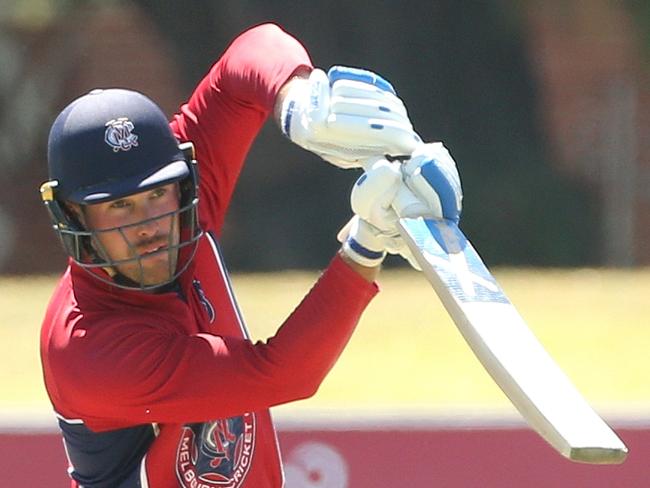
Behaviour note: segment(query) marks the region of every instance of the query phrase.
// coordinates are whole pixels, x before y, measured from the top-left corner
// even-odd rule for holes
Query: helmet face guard
[[[179,146],[187,158],[188,175],[179,182],[180,202],[179,209],[144,220],[122,226],[94,230],[85,228],[56,196],[57,181],[46,181],[41,187],[41,198],[48,211],[55,231],[58,235],[65,251],[79,266],[101,281],[120,288],[147,291],[155,290],[174,282],[189,266],[195,254],[198,242],[203,233],[198,222],[198,179],[197,162],[193,158],[193,147],[191,143],[184,143]],[[139,254],[136,248],[125,235],[130,228],[165,219],[171,219],[171,229],[179,229],[177,233],[170,231],[167,243],[163,248],[143,256]],[[168,267],[168,280],[151,284],[145,283],[145,268],[142,260],[163,253],[167,253]],[[132,257],[116,260],[111,258],[108,252],[101,243],[101,236],[108,233],[119,233],[131,252]],[[135,265],[138,279],[130,279],[118,272],[119,266]],[[174,181],[165,181],[161,185],[172,183]]]
[[[122,89],[94,90],[73,101],[58,115],[51,128],[48,143],[48,166],[50,179],[41,186],[41,197],[65,251],[77,264],[97,278],[117,287],[141,290],[154,290],[173,282],[190,264],[202,234],[198,221],[198,172],[192,143],[179,144],[171,130],[166,117],[156,104],[140,93]],[[84,219],[71,209],[71,203],[83,210],[88,205],[116,200],[173,183],[178,185],[180,196],[179,209],[137,223],[110,229],[88,229],[83,223]],[[133,226],[161,220],[173,226],[167,241],[159,250],[141,255],[126,236]],[[159,253],[167,253],[168,268],[164,282],[147,283],[145,260]],[[110,232],[121,236],[128,249],[129,259],[113,260],[102,244],[102,237]],[[119,272],[119,268],[128,269],[129,278]]]

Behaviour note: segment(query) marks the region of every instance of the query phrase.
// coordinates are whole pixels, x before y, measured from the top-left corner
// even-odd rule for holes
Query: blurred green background
[[[282,406],[280,413],[307,415],[333,409],[341,416],[372,412],[421,417],[462,415],[467,416],[514,415],[514,409],[473,355],[423,276],[411,270],[389,270],[380,279],[381,291],[365,313],[351,341],[315,396],[311,399]],[[650,271],[527,269],[499,268],[495,275],[534,333],[583,394],[601,414],[618,419],[647,419],[650,406],[650,389],[647,384],[647,373],[650,368],[650,329],[647,325],[647,291],[650,287]],[[33,421],[50,408],[42,383],[38,351],[38,328],[56,277],[0,278],[0,323],[13,325],[0,328],[0,411],[19,414]],[[253,340],[265,340],[273,334],[317,278],[317,272],[235,273],[233,284]]]
[[[650,402],[650,389],[645,384],[649,363],[648,293],[650,286],[650,9],[648,2],[601,0],[492,0],[483,2],[443,0],[352,2],[347,1],[313,2],[246,0],[163,2],[151,0],[0,0],[0,229],[0,386],[5,407],[48,406],[39,378],[37,342],[38,327],[56,274],[66,263],[39,201],[37,189],[46,176],[46,139],[52,119],[71,100],[94,87],[123,86],[146,92],[171,116],[231,40],[246,27],[265,21],[275,21],[303,42],[318,67],[342,64],[369,68],[389,78],[405,102],[415,126],[425,140],[443,140],[457,159],[465,191],[463,228],[536,333],[585,394],[599,404],[643,411]],[[226,222],[222,243],[245,313],[256,338],[268,337],[294,306],[338,246],[334,235],[349,216],[348,193],[358,173],[335,169],[286,141],[272,124],[267,124],[251,151]],[[506,408],[508,404],[474,359],[423,279],[393,259],[383,281],[385,289],[369,310],[359,331],[317,396],[314,407],[346,404],[424,407],[480,404]],[[282,269],[307,271],[271,274]]]
[[[371,68],[391,80],[407,105],[416,128],[426,140],[444,140],[458,162],[465,190],[464,229],[490,264],[558,266],[611,265],[650,265],[649,128],[650,83],[649,10],[647,2],[507,0],[478,2],[447,0],[392,2],[312,2],[245,0],[162,2],[150,0],[0,0],[0,166],[5,184],[0,200],[0,272],[16,274],[60,271],[64,262],[41,209],[36,190],[45,177],[46,136],[53,118],[70,100],[96,86],[124,86],[141,90],[157,100],[169,115],[175,111],[226,46],[241,30],[261,21],[277,21],[306,45],[316,65],[326,67],[337,63]],[[254,145],[231,208],[223,238],[226,257],[233,270],[315,269],[323,266],[338,245],[331,236],[348,219],[348,193],[357,173],[339,171],[287,142],[270,123]]]

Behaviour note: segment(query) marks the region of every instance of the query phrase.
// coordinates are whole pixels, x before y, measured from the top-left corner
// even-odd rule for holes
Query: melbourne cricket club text
[[[193,424],[185,427],[178,446],[176,468],[178,478],[184,488],[236,488],[241,486],[249,470],[254,449],[255,437],[255,414],[247,413],[242,416],[216,420],[207,424]]]

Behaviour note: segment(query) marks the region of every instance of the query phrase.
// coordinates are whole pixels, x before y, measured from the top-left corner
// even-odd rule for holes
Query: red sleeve
[[[183,423],[228,417],[248,411],[255,411],[313,395],[347,343],[364,309],[377,291],[376,285],[367,282],[337,256],[316,284],[273,337],[267,341],[254,344],[247,340],[200,334],[189,336],[161,332],[160,327],[131,324],[97,324],[85,338],[83,349],[68,355],[67,371],[60,371],[57,377],[69,379],[63,389],[73,400],[78,412],[61,412],[66,415],[80,416],[91,429],[104,430],[121,426],[152,422]]]
[[[180,141],[191,141],[195,144],[200,174],[200,211],[203,222],[210,229],[220,233],[226,210],[246,156],[254,139],[273,108],[277,92],[298,68],[312,66],[308,54],[299,42],[274,24],[263,24],[247,31],[237,37],[197,87],[187,103],[182,106],[179,114],[175,115],[171,123],[172,130]]]

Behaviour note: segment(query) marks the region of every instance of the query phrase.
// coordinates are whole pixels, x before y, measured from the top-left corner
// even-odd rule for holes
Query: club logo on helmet
[[[104,140],[107,144],[112,147],[114,152],[123,151],[128,151],[134,147],[138,147],[138,136],[132,132],[134,129],[134,125],[127,117],[121,117],[116,119],[111,120],[105,124],[106,128]]]

